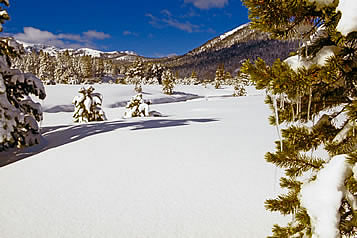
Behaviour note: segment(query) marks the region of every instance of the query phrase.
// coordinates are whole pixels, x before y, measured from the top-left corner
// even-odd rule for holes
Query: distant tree
[[[145,68],[143,62],[139,59],[138,59],[129,67],[126,73],[126,82],[130,83],[135,85],[135,86],[134,90],[138,93],[141,93],[142,90],[141,83],[144,77],[145,73]]]
[[[87,55],[80,57],[81,67],[82,76],[84,79],[88,79],[93,77],[93,67],[92,60],[91,56]]]
[[[157,80],[159,84],[162,84],[162,77],[164,70],[165,72],[165,66],[164,68],[161,64],[157,64],[155,63],[150,66],[148,70],[148,78],[150,79]]]
[[[245,96],[247,93],[245,88],[246,84],[244,80],[238,77],[235,77],[233,81],[234,91],[233,96],[237,97],[241,96]]]
[[[191,79],[196,82],[198,82],[198,75],[196,71],[194,70],[193,70],[191,75]]]
[[[174,77],[171,71],[170,70],[166,70],[163,74],[162,76],[162,80],[163,92],[170,95],[173,93],[174,83]]]
[[[38,77],[46,84],[55,84],[54,77],[54,65],[52,60],[49,54],[45,52],[41,51],[40,50],[39,61],[40,61],[39,64]]]
[[[225,75],[224,66],[225,65],[221,64],[217,67],[214,83],[216,89],[220,88],[225,79]]]

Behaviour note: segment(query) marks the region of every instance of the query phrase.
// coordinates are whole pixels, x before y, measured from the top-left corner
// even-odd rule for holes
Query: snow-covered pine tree
[[[96,77],[102,78],[104,75],[104,71],[105,69],[104,64],[104,60],[101,58],[97,58],[94,60],[95,68],[95,73]]]
[[[93,77],[93,67],[92,60],[91,56],[87,55],[80,57],[81,68],[82,76],[84,79],[88,79]]]
[[[162,75],[165,70],[165,66],[164,68],[160,63],[154,63],[152,64],[148,64],[147,68],[146,73],[147,84],[162,84]]]
[[[167,70],[163,73],[162,78],[162,82],[163,92],[166,94],[171,95],[173,92],[174,84],[174,80],[175,80],[173,75],[171,71],[172,70]]]
[[[191,78],[190,76],[191,80],[191,83],[190,84],[194,85],[199,84],[199,81],[197,72],[194,70],[193,70],[191,74]]]
[[[225,77],[224,65],[222,64],[221,64],[217,67],[216,74],[214,81],[214,85],[216,89],[219,89],[224,81]]]
[[[276,151],[267,153],[264,159],[285,170],[285,176],[280,181],[280,186],[288,190],[287,193],[266,201],[266,208],[271,211],[277,211],[285,215],[292,215],[293,220],[284,227],[277,225],[273,227],[273,237],[357,237],[357,138],[356,134],[357,102],[357,0],[281,0],[272,1],[258,0],[243,0],[248,8],[253,27],[271,33],[271,36],[282,39],[297,38],[303,43],[296,55],[289,58],[284,62],[277,59],[271,67],[259,58],[253,65],[250,61],[245,62],[241,69],[243,73],[248,74],[258,89],[265,89],[269,92],[266,102],[271,105],[274,112],[269,121],[278,127],[280,123],[285,123],[287,128],[281,131],[281,140],[276,142],[277,146]]]
[[[125,112],[124,113],[124,118],[141,117],[149,116],[149,104],[144,101],[141,93],[139,93],[131,98],[131,100],[127,103]]]
[[[39,71],[39,58],[38,54],[34,51],[33,51],[27,55],[25,63],[25,67],[24,72],[27,73],[31,73],[35,75],[38,75]]]
[[[48,53],[44,52],[41,49],[39,56],[39,73],[38,77],[46,84],[55,84],[54,77],[54,66],[51,58]]]
[[[240,79],[242,78],[236,77],[233,79],[234,83],[233,81],[234,91],[233,96],[237,97],[242,96],[248,95],[247,94],[247,92],[245,88],[246,84],[245,84],[244,80]]]
[[[20,70],[14,69],[10,69],[11,65],[11,57],[14,57],[19,54],[21,50],[21,46],[16,43],[16,41],[10,38],[1,38],[0,41],[0,152],[8,148],[18,146],[16,147],[29,146],[38,143],[41,136],[40,133],[40,129],[36,121],[42,121],[42,113],[41,104],[33,102],[29,95],[32,94],[43,100],[46,96],[42,81],[29,73],[23,74]],[[2,32],[2,25],[9,17],[6,10],[0,7],[0,29]],[[9,7],[9,2],[6,0],[0,0],[0,4],[4,4]]]
[[[80,123],[85,122],[98,121],[102,121],[106,120],[105,112],[101,109],[103,97],[100,93],[94,93],[95,89],[91,86],[87,89],[83,87],[79,90],[79,95],[74,97],[72,104],[73,103],[75,107],[74,115],[73,113],[74,122],[78,122]]]
[[[138,93],[142,93],[142,89],[141,84],[145,74],[145,68],[143,63],[142,60],[138,59],[129,67],[126,73],[126,82],[132,84],[136,85],[135,86],[134,90]]]

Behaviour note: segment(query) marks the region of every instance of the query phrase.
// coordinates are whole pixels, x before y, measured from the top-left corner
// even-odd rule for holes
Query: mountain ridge
[[[241,65],[245,60],[249,59],[254,61],[259,57],[266,61],[268,64],[272,64],[277,58],[284,59],[288,57],[290,52],[296,50],[298,46],[297,40],[285,41],[275,40],[270,37],[268,33],[261,32],[250,28],[250,23],[246,23],[213,38],[201,45],[182,55],[169,57],[153,58],[141,56],[131,51],[117,51],[105,52],[88,48],[72,49],[61,49],[53,46],[49,46],[38,44],[31,44],[22,42],[27,52],[44,50],[53,56],[60,52],[67,50],[73,55],[81,56],[82,55],[90,55],[93,57],[98,57],[115,61],[117,65],[122,65],[126,67],[136,60],[140,59],[148,63],[160,63],[169,68],[181,77],[189,77],[194,70],[200,79],[211,79],[215,77],[215,72],[218,66],[223,64],[225,68],[226,72],[230,72],[233,76],[239,69]]]

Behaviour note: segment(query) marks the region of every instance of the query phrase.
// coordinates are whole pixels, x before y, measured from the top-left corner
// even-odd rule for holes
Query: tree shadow
[[[44,127],[40,130],[43,136],[39,144],[30,147],[19,149],[11,149],[4,152],[0,152],[0,168],[10,164],[54,148],[62,146],[85,138],[91,136],[130,127],[130,130],[140,130],[160,128],[184,126],[189,125],[193,122],[196,123],[206,123],[218,121],[217,119],[164,119],[151,119],[145,120],[145,118],[139,121],[116,121],[94,122],[85,124],[71,125],[65,125],[46,127]]]

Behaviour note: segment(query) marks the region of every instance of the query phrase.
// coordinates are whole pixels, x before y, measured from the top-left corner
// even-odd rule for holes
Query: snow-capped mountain
[[[260,32],[256,30],[249,29],[249,23],[237,27],[212,39],[208,41],[202,45],[189,52],[188,55],[196,55],[204,52],[211,51],[217,51],[222,49],[231,47],[231,46],[249,41],[256,40],[266,40],[270,39],[268,34]]]
[[[81,56],[85,55],[89,55],[93,57],[100,57],[113,59],[126,61],[130,61],[135,60],[138,56],[135,52],[131,51],[116,51],[106,52],[88,48],[70,49],[58,48],[58,47],[42,44],[36,44],[19,41],[18,42],[18,43],[22,44],[25,50],[25,51],[30,52],[34,51],[38,52],[42,50],[43,51],[50,54],[51,56],[55,56],[60,52],[62,52],[68,50],[71,55],[77,55]]]
[[[234,75],[240,67],[242,62],[247,59],[254,60],[259,57],[263,59],[270,65],[277,58],[284,59],[288,57],[290,52],[295,51],[299,44],[295,41],[281,41],[271,39],[268,34],[255,30],[249,28],[249,22],[226,32],[210,40],[198,47],[181,56],[175,56],[160,58],[148,58],[138,55],[134,52],[130,51],[119,51],[105,52],[88,48],[72,49],[62,49],[52,46],[40,44],[32,44],[20,42],[28,52],[42,50],[54,56],[60,52],[67,50],[73,55],[87,55],[115,60],[118,65],[131,63],[139,58],[149,62],[161,63],[175,72],[179,73],[180,77],[190,76],[194,70],[200,79],[211,79],[215,77],[215,72],[219,64],[224,64],[225,70]]]
[[[240,67],[242,62],[246,60],[246,59],[255,60],[259,57],[263,59],[270,65],[277,58],[284,59],[288,57],[290,52],[294,51],[299,44],[295,41],[281,41],[271,39],[268,34],[250,28],[249,23],[237,27],[210,40],[184,55],[170,58],[163,59],[162,62],[167,63],[172,67],[172,70],[179,72],[180,75],[185,76],[189,76],[194,70],[199,76],[199,78],[206,78],[210,79],[214,78],[216,69],[219,64],[224,64],[225,70],[234,75]]]

